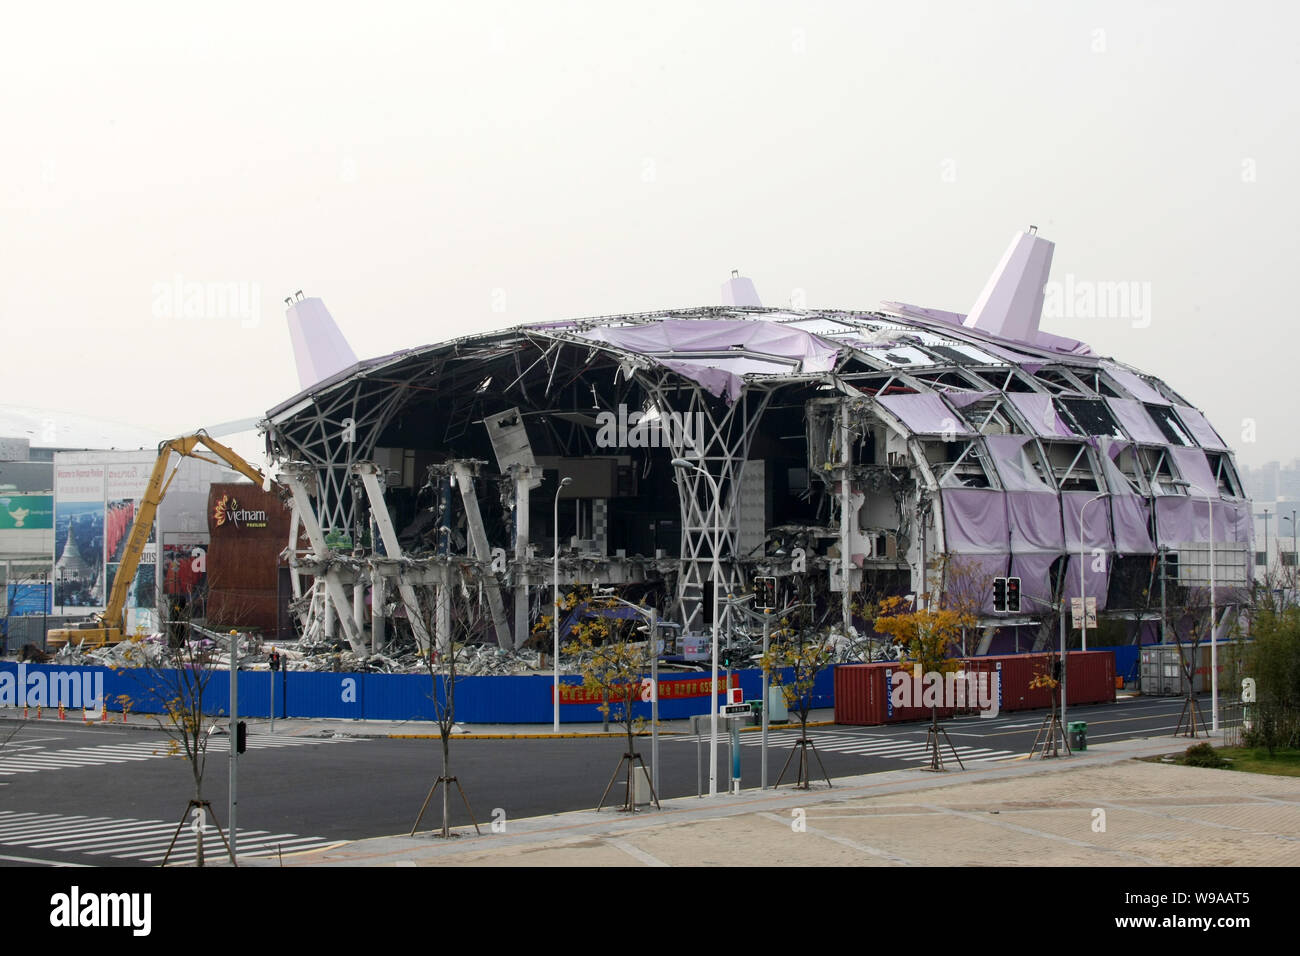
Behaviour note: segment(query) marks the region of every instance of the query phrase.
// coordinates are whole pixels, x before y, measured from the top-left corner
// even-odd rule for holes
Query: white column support
[[[364,657],[368,654],[360,631],[356,626],[350,603],[338,570],[332,567],[326,567],[321,574],[327,596],[325,613],[326,633],[330,636],[332,614],[336,616],[354,653]],[[277,476],[278,480],[290,488],[296,509],[308,534],[316,561],[324,567],[329,564],[330,553],[311,507],[309,492],[303,475],[289,470],[286,474]]]
[[[495,574],[491,569],[491,552],[473,484],[473,476],[468,464],[457,460],[453,465],[453,473],[460,491],[465,510],[469,535],[475,558],[483,564],[487,570],[484,579],[490,611],[500,647],[507,648],[512,646],[510,633],[499,584]]]
[[[361,462],[353,466],[354,473],[360,476],[369,502],[372,517],[379,532],[386,556],[392,562],[398,562],[402,556],[397,534],[388,511],[378,479],[378,466],[371,462]],[[430,638],[415,590],[399,569],[396,574],[398,590],[407,612],[407,616],[421,653],[427,653],[430,646]],[[372,579],[377,583],[381,573],[377,568]]]
[[[849,399],[842,399],[840,410],[841,471],[840,480],[840,493],[841,605],[843,634],[848,638],[851,622],[851,585],[852,573],[850,525],[850,474],[852,462],[851,453]]]
[[[529,496],[532,480],[531,469],[523,466],[512,466],[515,488],[515,612],[513,645],[517,650],[529,637],[529,579],[526,571],[530,538],[529,515]]]

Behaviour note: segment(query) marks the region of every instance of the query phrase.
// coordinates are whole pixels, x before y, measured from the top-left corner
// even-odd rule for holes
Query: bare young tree
[[[967,630],[975,625],[993,588],[994,575],[990,572],[975,558],[946,552],[941,558],[941,579],[944,585],[938,600],[939,607],[956,613],[960,620],[960,651],[963,657],[968,653]]]
[[[455,583],[440,587],[440,600],[448,602],[445,618],[450,622],[450,631],[439,630],[437,607],[420,606],[427,633],[433,635],[433,646],[424,661],[431,683],[430,698],[433,704],[441,748],[442,770],[430,790],[411,831],[414,835],[438,787],[442,785],[442,823],[437,835],[445,840],[456,835],[451,831],[450,786],[456,784],[477,833],[481,833],[458,777],[450,774],[450,741],[455,725],[455,702],[459,668],[472,646],[486,642],[491,626],[484,592],[476,567],[448,564],[448,573]]]
[[[799,717],[800,733],[775,784],[779,785],[795,753],[799,753],[795,789],[810,789],[810,772],[809,749],[817,761],[828,786],[832,785],[818,754],[813,740],[808,736],[807,727],[816,681],[821,672],[836,662],[828,635],[815,631],[808,605],[802,605],[780,621],[780,628],[771,633],[769,651],[760,664],[772,683],[780,687],[788,709]]]
[[[196,865],[205,866],[204,832],[209,821],[215,826],[232,864],[238,865],[210,802],[204,796],[203,788],[209,744],[222,719],[222,701],[214,701],[209,689],[214,674],[229,668],[227,653],[250,642],[248,637],[235,628],[223,634],[197,625],[191,619],[192,605],[184,602],[170,602],[160,636],[147,636],[142,633],[124,642],[118,673],[130,676],[139,688],[136,710],[151,712],[158,727],[169,739],[169,755],[184,759],[190,772],[193,790],[162,865],[166,865],[181,828],[193,813],[197,836]],[[246,619],[250,607],[230,608],[226,620]],[[133,702],[121,700],[124,711]]]

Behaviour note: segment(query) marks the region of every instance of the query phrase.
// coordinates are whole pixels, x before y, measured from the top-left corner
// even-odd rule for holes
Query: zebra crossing
[[[134,865],[160,864],[177,829],[177,821],[23,812],[0,810],[0,847],[15,847],[47,853],[76,854],[91,860],[122,860]],[[240,828],[237,848],[240,857],[273,856],[332,846],[340,841],[315,837]],[[195,834],[188,819],[177,838],[167,865],[184,865],[195,862],[197,851]],[[225,847],[214,826],[208,825],[204,833],[205,858],[214,859],[225,854]]]
[[[150,740],[96,745],[58,750],[10,745],[0,755],[0,777],[50,770],[81,768],[138,762],[172,755],[170,738],[156,737]],[[247,750],[255,750],[347,742],[349,738],[309,738],[284,735],[250,735],[246,741]],[[229,749],[228,736],[213,737],[209,740],[208,753],[215,758]]]
[[[820,753],[835,752],[915,763],[928,762],[930,758],[925,739],[908,739],[874,735],[865,735],[833,731],[823,732],[814,730],[808,733]],[[1014,759],[1022,755],[1018,752],[957,744],[954,749],[962,761],[1000,761]],[[799,731],[769,731],[769,747],[776,749],[791,749],[800,738]],[[754,732],[747,732],[741,735],[742,746],[762,747],[761,735]],[[945,740],[942,751],[945,759],[952,755]],[[671,739],[694,742],[694,736],[680,736]]]

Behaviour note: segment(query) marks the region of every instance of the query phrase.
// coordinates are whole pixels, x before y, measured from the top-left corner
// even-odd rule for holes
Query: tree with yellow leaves
[[[944,607],[913,610],[903,597],[890,597],[881,602],[879,615],[873,624],[876,630],[891,637],[899,649],[899,663],[919,671],[924,675],[933,674],[944,675],[961,670],[961,662],[958,656],[962,628],[974,625],[975,619],[969,612]],[[930,770],[943,770],[939,744],[940,735],[946,740],[955,757],[956,752],[938,720],[938,705],[937,701],[931,703],[932,718],[926,744],[931,756]]]
[[[1060,657],[1052,653],[1048,658],[1045,669],[1033,675],[1028,685],[1029,689],[1045,689],[1049,690],[1050,709],[1037,733],[1029,754],[1030,759],[1038,749],[1041,741],[1043,745],[1041,758],[1058,757],[1062,749],[1068,755],[1070,751],[1069,743],[1057,711],[1057,701],[1061,670]]]
[[[634,772],[638,764],[645,773],[645,761],[635,749],[635,737],[644,727],[644,719],[634,715],[634,703],[641,698],[641,680],[650,667],[650,654],[654,653],[650,634],[645,640],[637,640],[637,627],[640,619],[635,612],[608,594],[580,594],[576,591],[569,594],[569,609],[584,605],[580,619],[570,626],[568,640],[561,649],[576,660],[585,690],[601,698],[600,711],[605,718],[621,724],[627,740],[626,750],[598,804],[599,810],[622,769],[626,766],[626,795],[622,811],[635,812]],[[655,806],[660,806],[652,787],[650,793]]]

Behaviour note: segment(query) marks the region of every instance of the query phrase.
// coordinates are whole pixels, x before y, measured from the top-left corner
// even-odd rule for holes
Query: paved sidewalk
[[[1173,866],[1300,865],[1300,779],[1157,764],[1133,759],[1185,749],[1179,739],[1157,738],[1107,744],[1067,759],[972,764],[970,770],[936,774],[912,769],[839,779],[833,789],[758,791],[702,799],[689,797],[664,801],[663,809],[630,815],[607,809],[504,821],[505,832],[492,832],[490,816],[478,837],[471,826],[447,843],[427,833],[364,840],[283,858],[284,866],[489,866],[856,865],[879,866],[934,865]],[[279,865],[262,859],[249,865]]]

